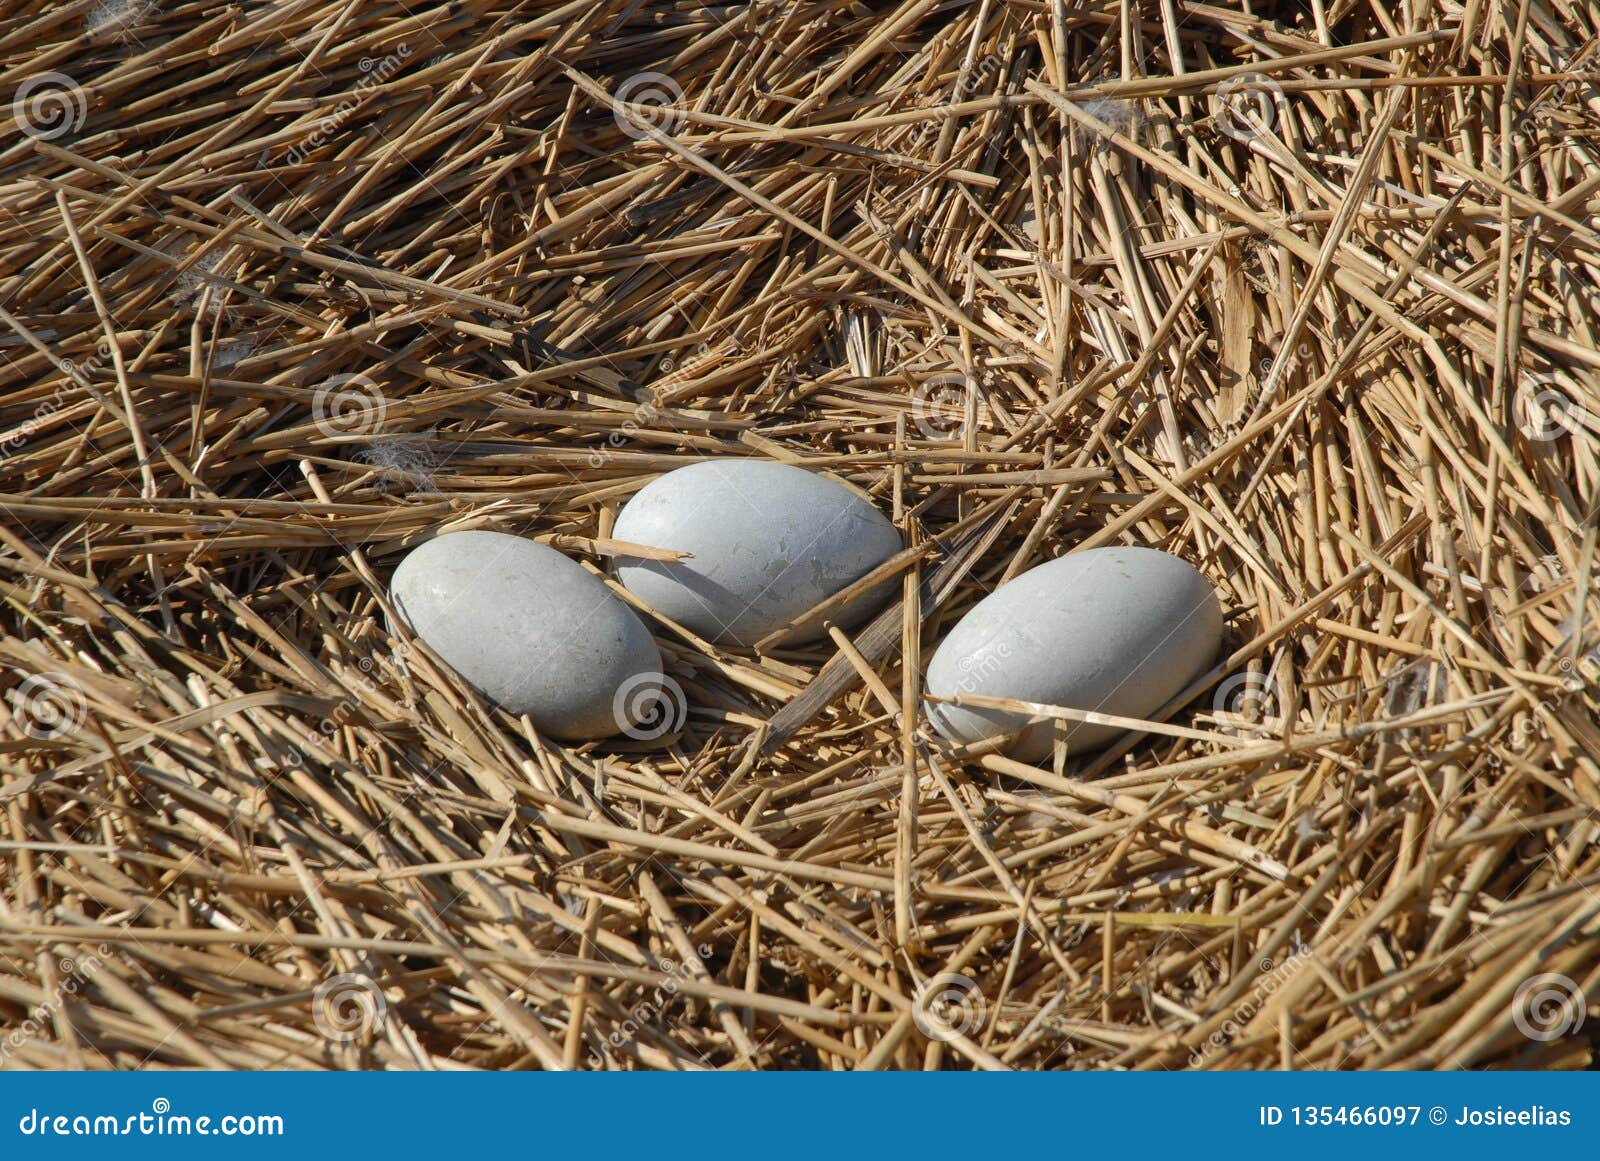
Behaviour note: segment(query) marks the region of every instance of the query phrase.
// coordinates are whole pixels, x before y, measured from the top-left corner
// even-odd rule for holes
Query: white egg
[[[866,574],[904,547],[900,533],[878,509],[855,492],[827,478],[790,465],[754,460],[718,460],[694,464],[665,474],[638,492],[621,511],[612,534],[617,540],[692,553],[692,558],[674,562],[624,560],[617,569],[620,582],[657,612],[712,641],[752,645]],[[852,623],[876,608],[898,581],[893,579],[854,599],[830,618],[843,626]],[[796,638],[816,637],[818,626]]]
[[[562,739],[594,739],[633,729],[641,691],[664,682],[658,647],[640,618],[591,573],[553,549],[524,538],[490,531],[466,531],[444,534],[416,548],[397,566],[391,584],[392,603],[414,633],[484,696],[515,714],[527,714],[541,732]]]
[[[1160,551],[1119,546],[1080,551],[1038,566],[1005,583],[967,613],[938,647],[927,669],[925,690],[944,698],[967,694],[1016,699],[1135,718],[1147,717],[1207,668],[1219,652],[1223,623],[1220,605],[1208,580],[1185,561]],[[937,732],[953,742],[973,742],[1021,730],[1028,718],[1022,714],[929,702],[926,710]],[[1037,762],[1052,752],[1054,723],[1045,720],[1024,731],[1009,747],[1014,758]],[[1070,752],[1100,748],[1123,731],[1100,724],[1061,722]]]

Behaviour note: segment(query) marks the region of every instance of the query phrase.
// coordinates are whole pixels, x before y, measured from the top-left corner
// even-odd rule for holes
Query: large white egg
[[[620,582],[658,612],[712,641],[752,645],[866,574],[904,547],[899,531],[872,503],[836,482],[794,466],[755,460],[718,460],[698,463],[667,473],[640,490],[622,509],[612,534],[617,540],[692,553],[692,558],[674,562],[626,560],[617,569]],[[852,600],[830,618],[840,625],[853,623],[876,607],[898,581],[893,579]],[[819,626],[796,638],[816,637]]]
[[[929,694],[948,697],[969,694],[1015,699],[1136,718],[1149,716],[1209,666],[1219,650],[1223,625],[1221,608],[1212,587],[1196,569],[1175,556],[1149,549],[1118,546],[1080,551],[1033,568],[1000,587],[967,613],[938,647],[927,669],[925,687]],[[1021,730],[1028,718],[1022,714],[929,702],[926,710],[937,732],[953,742],[973,742]],[[1026,730],[1009,748],[1014,758],[1035,763],[1052,753],[1054,723],[1045,720]],[[1101,747],[1123,731],[1100,725],[1062,721],[1069,753]]]
[[[640,618],[588,571],[553,549],[521,537],[490,531],[463,531],[438,536],[415,549],[399,564],[390,583],[393,603],[412,631],[483,695],[515,714],[527,714],[540,731],[557,738],[577,740],[605,737],[631,728],[641,689],[662,683],[660,651]]]

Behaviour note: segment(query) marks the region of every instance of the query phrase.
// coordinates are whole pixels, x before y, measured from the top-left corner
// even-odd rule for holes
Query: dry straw
[[[0,1061],[6,1067],[937,1068],[1584,1067],[1600,998],[1600,733],[1596,727],[1600,90],[1593,5],[1336,1],[1244,11],[1177,0],[502,4],[29,2],[0,20],[0,403],[4,704],[0,759]],[[605,572],[617,507],[659,472],[708,456],[785,459],[866,488],[908,534],[900,599],[869,624],[741,652],[653,621],[688,715],[661,739],[565,747],[485,704],[417,644],[385,633],[384,582],[402,551],[442,528],[490,527],[548,540]],[[1113,542],[1175,551],[1215,580],[1230,615],[1226,656],[1143,733],[1108,751],[1034,767],[941,745],[926,730],[916,666],[960,614],[1007,577],[1066,551]]]

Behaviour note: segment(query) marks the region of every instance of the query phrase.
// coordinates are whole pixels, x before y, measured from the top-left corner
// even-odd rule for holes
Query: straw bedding
[[[0,8],[0,282],[3,734],[0,738],[0,1066],[24,1068],[1292,1068],[1589,1066],[1600,990],[1597,488],[1597,9],[1586,3],[1107,4],[1104,0],[696,3],[24,3]],[[784,459],[863,487],[920,547],[882,619],[812,644],[724,650],[652,623],[683,698],[659,737],[562,746],[482,701],[419,643],[387,633],[385,580],[404,550],[443,528],[491,528],[541,539],[606,573],[616,509],[659,472],[708,456]],[[953,621],[1006,578],[1067,551],[1117,542],[1167,549],[1203,569],[1229,612],[1224,657],[1144,734],[1036,767],[938,742],[920,712],[919,668]]]

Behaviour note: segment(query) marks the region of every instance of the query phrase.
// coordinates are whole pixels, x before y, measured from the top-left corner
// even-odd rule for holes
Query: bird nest
[[[1585,1067],[1600,999],[1600,616],[1596,572],[1600,150],[1593,5],[1250,6],[1030,2],[294,4],[27,0],[0,20],[0,345],[0,587],[0,1051],[3,1067],[856,1069]],[[645,615],[683,699],[648,736],[564,745],[484,700],[386,617],[387,579],[403,552],[445,529],[489,528],[545,541],[609,578],[619,506],[663,471],[706,458],[761,457],[831,474],[869,493],[907,536],[898,595],[876,620],[805,643],[724,649]],[[1110,749],[1030,765],[929,731],[919,675],[952,623],[1007,578],[1068,551],[1119,543],[1177,553],[1216,585],[1228,622],[1216,667]]]

